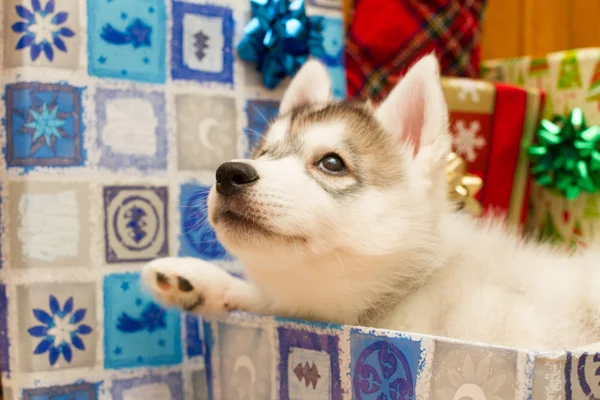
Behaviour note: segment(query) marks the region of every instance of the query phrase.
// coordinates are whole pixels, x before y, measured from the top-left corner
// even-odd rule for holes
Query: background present
[[[96,1],[10,0],[3,5],[2,66],[4,116],[2,187],[2,265],[0,269],[0,362],[7,399],[63,400],[134,399],[155,396],[173,400],[217,398],[307,398],[315,392],[331,399],[397,394],[392,386],[374,388],[361,372],[403,381],[402,389],[416,396],[452,396],[476,368],[478,384],[487,397],[526,398],[531,395],[590,396],[595,368],[591,357],[566,355],[542,356],[527,352],[382,331],[256,317],[208,321],[162,309],[141,289],[136,271],[144,260],[167,254],[202,257],[236,273],[240,268],[216,241],[213,231],[202,221],[206,192],[220,161],[245,155],[276,112],[285,81],[274,91],[265,90],[263,76],[234,56],[250,14],[247,2],[238,0],[146,2],[123,0],[107,3]],[[445,74],[477,77],[483,1],[404,1],[378,1],[395,8],[384,24],[372,24],[374,15],[359,14],[358,34],[351,37],[351,93],[382,98],[406,68],[419,54],[439,48]],[[487,184],[477,197],[486,208],[499,207],[517,222],[526,196],[523,147],[529,145],[543,96],[539,91],[477,81],[446,79],[443,84],[450,107],[454,147]],[[507,1],[490,3],[490,33],[501,40],[482,49],[488,56],[513,45],[513,33],[525,36],[518,43],[549,38],[559,41],[573,30],[598,25],[563,23],[585,16],[580,2],[561,12],[565,0]],[[326,17],[324,55],[338,98],[345,95],[341,9],[339,0],[307,0],[310,15]],[[60,33],[46,44],[33,38],[28,26],[36,22],[50,24]],[[388,31],[380,40],[360,42],[361,33],[381,33],[371,27]],[[536,18],[537,26],[509,16],[514,9]],[[361,0],[363,12],[389,10],[373,8],[374,0]],[[48,339],[66,331],[77,333],[63,342]],[[40,135],[40,118],[57,126]],[[528,54],[532,48],[519,44],[519,54],[497,54],[501,57]],[[348,0],[344,4],[345,15],[357,14]],[[494,22],[500,10],[510,24]],[[123,236],[127,226],[136,227],[132,236]],[[556,16],[555,24],[547,24],[547,15]],[[382,359],[393,360],[393,371]],[[578,82],[571,72],[567,82]],[[544,71],[543,61],[533,70]],[[128,29],[141,36],[127,35]]]
[[[525,0],[507,0],[500,2],[490,2],[484,17],[482,37],[482,74],[487,79],[493,79],[543,88],[549,94],[543,117],[551,118],[554,113],[566,114],[574,107],[582,107],[588,124],[599,124],[597,104],[595,97],[596,68],[600,31],[595,19],[600,9],[600,3],[594,0]],[[584,244],[592,238],[597,230],[598,200],[597,195],[584,194],[569,202],[562,196],[534,185],[530,229],[541,229],[543,237],[550,237],[572,244]]]
[[[355,0],[352,5],[351,22],[349,26],[346,53],[346,64],[349,96],[360,96],[377,100],[382,100],[398,80],[417,59],[430,52],[435,52],[440,62],[442,75],[477,78],[479,74],[481,18],[485,7],[485,0],[430,0],[426,1],[408,0],[404,1],[390,0]]]
[[[256,72],[256,63],[241,62],[235,50],[252,15],[249,1],[77,0],[11,0],[2,2],[0,46],[2,133],[0,139],[3,150],[1,161],[0,363],[5,400],[51,400],[142,399],[203,400],[209,398],[207,379],[211,377],[201,319],[172,310],[163,309],[141,286],[138,269],[148,260],[167,255],[193,256],[212,261],[235,274],[241,270],[218,242],[206,219],[206,197],[218,164],[246,155],[275,114],[288,80],[284,78],[274,91],[264,88],[264,74]],[[337,99],[345,95],[343,52],[344,41],[341,2],[336,0],[307,0],[307,15],[321,19],[319,58],[328,66]]]
[[[527,89],[512,85],[490,83],[485,81],[463,78],[443,78],[442,83],[450,111],[450,129],[453,139],[453,150],[467,161],[467,168],[469,172],[478,176],[483,180],[483,188],[476,196],[485,210],[505,215],[511,224],[519,225],[525,218],[527,210],[528,186],[528,161],[526,149],[532,141],[544,100],[543,93],[535,88]]]
[[[550,120],[557,116],[568,116],[574,108],[581,108],[587,125],[600,125],[600,48],[585,48],[534,56],[530,56],[488,61],[482,65],[482,74],[485,79],[515,83],[531,87],[538,87],[546,92],[546,104],[544,108],[543,117]],[[584,192],[571,200],[556,191],[533,184],[532,189],[531,217],[528,222],[528,230],[539,231],[542,237],[563,241],[572,245],[584,245],[594,238],[599,230],[600,209],[598,194]]]
[[[571,49],[597,46],[600,42],[600,29],[595,21],[600,11],[600,4],[595,0],[505,0],[501,1],[489,1],[483,19],[481,44],[482,60],[486,60],[502,58],[511,58],[530,55],[544,54]]]

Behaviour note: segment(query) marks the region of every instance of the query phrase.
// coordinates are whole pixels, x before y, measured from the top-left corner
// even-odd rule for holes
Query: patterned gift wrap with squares
[[[463,78],[442,78],[442,85],[449,109],[449,127],[452,138],[452,149],[464,159],[468,172],[482,178],[483,186],[476,196],[485,211],[505,214],[509,224],[518,225],[524,221],[528,210],[526,206],[529,197],[528,184],[528,165],[527,146],[531,144],[544,102],[544,94],[538,89],[527,89],[517,86]]]
[[[169,255],[195,256],[215,262],[239,276],[240,266],[221,246],[203,216],[207,192],[214,179],[214,171],[222,162],[247,155],[276,114],[287,80],[275,92],[265,89],[255,66],[237,59],[236,49],[250,16],[250,1],[237,0],[7,0],[0,4],[1,159],[0,178],[0,365],[4,400],[58,400],[135,399],[188,400],[214,399],[216,371],[241,369],[236,365],[211,366],[209,357],[219,353],[206,346],[212,343],[202,318],[163,308],[140,284],[139,270],[148,260]],[[345,96],[341,0],[307,1],[307,14],[323,16],[324,62],[331,73],[336,98]],[[243,331],[230,324],[214,332],[243,343],[245,334],[272,350],[262,359],[265,366],[278,354],[267,331]],[[237,392],[238,376],[228,379],[230,398],[245,398]],[[267,369],[256,376],[266,385],[271,385],[276,373]],[[271,397],[271,386],[265,387],[255,399]],[[233,354],[247,349],[233,345],[226,349]]]
[[[556,115],[567,115],[575,106],[582,109],[587,125],[600,125],[600,48],[583,48],[547,54],[500,60],[489,60],[482,64],[482,78],[487,80],[521,85],[546,91],[546,100],[543,112],[543,117],[550,120]],[[531,189],[529,217],[527,223],[528,229],[540,232],[545,239],[561,241],[575,247],[586,246],[600,235],[600,194],[583,193],[574,200],[567,200],[564,196],[534,184]]]
[[[598,354],[541,354],[387,331],[238,314],[209,320],[162,307],[140,284],[139,269],[148,260],[167,255],[193,256],[214,262],[236,275],[242,273],[239,265],[216,240],[213,229],[202,223],[207,191],[221,162],[246,155],[276,114],[285,84],[275,91],[265,90],[254,67],[238,60],[235,50],[249,16],[249,2],[240,0],[6,0],[1,3],[0,67],[2,71],[0,201],[0,365],[4,400],[175,400],[358,399],[362,400],[599,398]],[[466,81],[446,88],[457,135],[463,135],[459,148],[474,166],[484,168],[490,156],[481,141],[490,139],[483,132],[498,109],[480,83]],[[343,69],[343,38],[340,0],[307,0],[308,13],[324,16],[324,61],[333,77],[335,97],[343,97],[345,85]]]

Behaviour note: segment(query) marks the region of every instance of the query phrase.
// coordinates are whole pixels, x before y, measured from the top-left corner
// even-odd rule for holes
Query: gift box
[[[204,321],[204,332],[208,348],[210,371],[209,391],[214,399],[329,399],[333,400],[424,399],[448,400],[459,399],[499,399],[540,400],[552,398],[570,400],[599,397],[596,356],[592,354],[556,353],[540,353],[394,331],[329,324],[321,324],[236,313],[227,318]]]
[[[555,116],[568,117],[575,107],[581,109],[588,126],[600,125],[600,48],[586,48],[552,53],[546,55],[487,61],[482,64],[482,77],[487,80],[506,82],[539,88],[545,91],[547,96],[543,114],[544,119],[552,120]],[[600,230],[600,217],[599,198],[597,193],[583,192],[574,198],[568,198],[556,188],[533,184],[531,191],[530,217],[527,224],[528,230],[538,232],[540,237],[558,241],[577,247],[586,245],[596,236],[596,232]]]
[[[139,269],[149,260],[167,255],[201,257],[239,274],[239,266],[215,240],[215,233],[204,223],[207,191],[214,181],[214,170],[224,161],[243,157],[275,114],[288,81],[279,62],[287,53],[259,48],[261,60],[269,59],[269,69],[240,59],[238,47],[248,36],[245,26],[263,7],[250,9],[250,0],[177,1],[151,0],[5,0],[0,8],[3,29],[0,35],[1,116],[0,219],[0,363],[4,400],[208,399],[205,340],[200,318],[163,308],[140,286]],[[341,0],[306,0],[306,16],[297,2],[280,12],[276,24],[292,17],[310,30],[313,45],[332,76],[335,97],[345,96]],[[264,87],[266,78],[278,80],[274,91]],[[262,32],[253,31],[253,40]]]
[[[434,52],[440,61],[441,74],[445,76],[478,78],[480,61],[480,40],[481,22],[485,7],[486,0],[434,0],[407,0],[403,1],[391,0],[353,0],[352,20],[349,26],[346,53],[346,65],[348,85],[348,93],[350,97],[359,96],[375,100],[382,100],[389,92],[412,64],[425,55]]]
[[[527,213],[528,181],[528,162],[526,149],[532,141],[544,101],[543,93],[536,89],[528,89],[511,85],[464,78],[442,78],[442,83],[449,109],[450,123],[450,130],[453,137],[453,150],[466,161],[468,172],[483,179],[483,186],[476,196],[485,211],[505,215],[510,224],[520,225]]]
[[[211,1],[105,1],[46,0],[11,0],[3,2],[2,71],[2,136],[0,210],[0,359],[4,400],[108,400],[301,399],[450,398],[472,396],[491,398],[540,398],[547,394],[569,399],[596,394],[594,356],[565,353],[548,355],[405,333],[237,314],[229,318],[206,320],[161,307],[140,285],[139,269],[147,260],[167,255],[200,257],[239,275],[240,267],[217,241],[205,217],[206,192],[213,181],[215,167],[227,159],[244,156],[276,112],[286,79],[273,90],[265,89],[265,69],[239,60],[235,48],[245,37],[244,27],[252,15],[247,3],[234,0]],[[324,18],[322,58],[334,79],[335,95],[343,96],[342,20],[337,0],[307,0],[308,14]],[[464,127],[472,127],[479,114],[492,115],[485,121],[495,127],[500,85],[490,90],[494,102],[486,101],[483,108],[460,108],[471,102],[478,104],[485,96],[479,89],[455,92],[454,121],[465,120]],[[480,173],[492,174],[490,155]],[[459,114],[475,114],[469,120]]]

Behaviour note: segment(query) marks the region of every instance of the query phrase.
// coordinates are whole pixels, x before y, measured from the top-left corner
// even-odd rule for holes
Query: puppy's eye
[[[319,161],[318,166],[320,169],[327,173],[339,175],[345,173],[345,166],[343,161],[339,155],[332,153],[326,155]]]

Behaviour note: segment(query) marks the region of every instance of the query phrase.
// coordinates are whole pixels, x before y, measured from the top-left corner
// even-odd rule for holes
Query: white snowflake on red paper
[[[483,137],[477,136],[481,129],[480,121],[471,121],[468,127],[464,120],[459,120],[454,123],[455,133],[452,140],[456,153],[465,158],[469,162],[474,162],[477,158],[479,150],[485,147],[486,141]]]
[[[470,79],[461,79],[459,78],[450,80],[450,84],[454,87],[460,89],[457,95],[458,99],[462,101],[467,101],[468,97],[472,102],[476,103],[480,102],[481,98],[479,94],[479,89],[485,89],[486,85],[484,82],[482,82]]]

